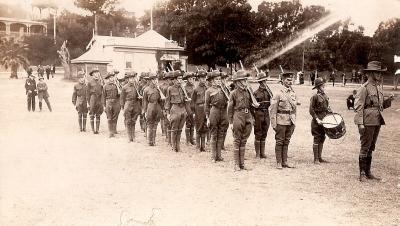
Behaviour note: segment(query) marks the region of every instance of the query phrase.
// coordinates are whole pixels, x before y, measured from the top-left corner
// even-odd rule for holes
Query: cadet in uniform
[[[324,128],[322,124],[322,120],[327,114],[331,112],[329,105],[329,99],[324,90],[325,88],[325,81],[321,78],[317,78],[314,83],[313,89],[317,89],[317,93],[312,96],[310,100],[310,104],[309,111],[312,117],[311,126],[311,131],[313,138],[314,136],[313,143],[314,164],[326,163],[328,162],[321,157],[324,143],[325,139],[325,132]]]
[[[270,124],[269,109],[271,98],[274,96],[266,83],[267,77],[266,73],[261,72],[257,74],[256,80],[259,84],[259,88],[253,93],[258,103],[260,104],[258,108],[255,108],[255,119],[254,130],[255,140],[254,142],[256,154],[256,158],[266,158],[265,149],[265,142]]]
[[[227,85],[227,78],[229,77],[227,73],[223,72],[221,72],[221,82],[228,94],[229,97],[231,92],[230,86]],[[225,142],[226,138],[226,134],[225,132],[224,137],[222,140],[222,150],[225,150]]]
[[[205,109],[207,120],[207,124],[209,128],[211,135],[211,140],[212,158],[214,162],[219,161],[223,161],[221,154],[221,152],[226,134],[226,132],[229,126],[229,122],[227,112],[227,106],[229,98],[229,94],[225,87],[222,83],[220,73],[219,71],[213,71],[207,76],[207,80],[211,81],[211,87],[206,90],[205,97]]]
[[[180,71],[174,71],[172,76],[171,74],[172,81],[174,85],[169,87],[167,91],[165,106],[165,110],[167,115],[168,120],[170,121],[171,127],[171,142],[172,150],[178,152],[180,151],[180,139],[183,127],[186,120],[187,113],[191,114],[190,107],[187,102],[190,101],[186,95],[185,97],[185,92],[184,88],[181,83],[181,76],[182,76]]]
[[[44,99],[48,108],[51,113],[52,110],[51,105],[49,99],[48,89],[47,85],[44,81],[44,78],[42,77],[40,77],[37,86],[38,94],[39,104],[39,108],[41,112],[42,110],[42,100]]]
[[[186,120],[185,127],[186,143],[189,144],[195,145],[194,136],[194,118],[193,114],[188,114]],[[186,92],[190,98],[191,97],[194,91],[194,73],[190,72],[186,72],[183,77],[183,80],[186,81],[185,88]],[[190,101],[189,104],[190,104],[192,108],[193,106]],[[194,111],[194,109],[190,109],[192,110],[193,113]]]
[[[128,82],[122,89],[120,97],[120,102],[121,106],[124,110],[125,125],[127,130],[128,142],[134,141],[135,135],[135,126],[137,119],[141,112],[141,107],[142,97],[139,92],[138,85],[135,76],[137,76],[137,72],[130,72],[126,74],[126,79],[128,79]]]
[[[114,72],[109,72],[105,78],[106,80],[106,84],[104,85],[103,92],[103,106],[104,106],[108,121],[109,137],[114,137],[117,132],[117,127],[118,117],[121,109],[120,100],[120,92],[115,80],[116,78]]]
[[[287,162],[288,148],[290,140],[295,128],[296,118],[296,109],[299,104],[295,93],[292,88],[292,77],[293,73],[288,72],[281,74],[281,78],[283,86],[274,96],[272,100],[270,113],[271,125],[275,132],[276,132],[275,136],[276,142],[275,150],[277,165],[277,169],[288,168],[292,168]]]
[[[165,109],[165,102],[164,100],[163,109],[163,114],[165,131],[166,139],[169,145],[172,145],[171,140],[171,125],[166,113],[167,112]],[[164,83],[161,84],[160,88],[164,95],[165,96],[167,95],[167,91],[170,86],[173,86],[172,78],[173,76],[173,72],[169,72],[164,74],[164,79],[165,79]]]
[[[252,114],[251,99],[250,94],[247,89],[247,81],[248,73],[243,70],[239,70],[232,76],[232,80],[235,84],[235,90],[231,92],[229,100],[228,109],[228,115],[229,123],[233,125],[234,148],[234,152],[235,170],[239,170],[246,169],[244,164],[245,148],[247,140],[250,135],[252,128],[252,120],[253,122]]]
[[[197,75],[199,82],[196,88],[194,89],[191,100],[192,102],[193,108],[195,112],[195,119],[196,137],[196,141],[197,149],[201,151],[205,151],[205,147],[206,137],[208,131],[206,117],[204,108],[205,98],[205,92],[207,88],[206,85],[206,80],[207,72],[203,70],[200,70]]]
[[[148,76],[149,82],[148,86],[144,89],[143,96],[143,102],[142,115],[144,115],[147,122],[147,131],[148,135],[147,136],[149,146],[155,146],[155,142],[157,127],[160,120],[162,116],[162,101],[161,97],[160,92],[157,87],[157,75],[150,72]]]
[[[148,79],[148,73],[146,72],[141,72],[139,79],[139,84],[138,86],[139,92],[143,97],[143,92],[146,87],[147,87],[148,83],[147,77]],[[143,114],[140,114],[140,119],[139,117],[140,126],[143,133],[144,131],[144,137],[148,136],[147,135],[146,128],[147,128],[146,124],[146,120]],[[141,101],[140,106],[141,104],[140,108],[142,108],[142,104],[143,104]]]
[[[93,78],[92,80],[88,82],[88,87],[87,85],[88,90],[87,95],[88,95],[87,99],[89,106],[90,121],[92,130],[94,134],[98,134],[99,133],[100,121],[100,117],[103,112],[102,98],[103,88],[103,87],[100,80],[100,73],[98,70],[94,70],[90,72],[90,74]],[[95,123],[95,118],[96,120],[96,126]]]
[[[166,72],[161,72],[156,75],[158,75],[158,79],[157,84],[158,88],[159,88],[165,97],[166,94],[166,90],[168,86],[168,83],[166,82],[170,82],[164,77],[166,76]],[[161,104],[162,112],[160,121],[162,134],[163,136],[166,135],[166,122],[165,116],[163,112],[165,99],[161,101]]]
[[[361,86],[357,92],[355,103],[355,108],[356,114],[354,120],[359,129],[361,145],[359,157],[359,165],[360,175],[359,180],[363,182],[367,179],[372,179],[381,180],[372,174],[371,171],[372,154],[375,149],[376,142],[380,131],[381,125],[386,125],[381,112],[385,109],[391,106],[392,96],[388,99],[384,99],[383,91],[381,87],[382,77],[382,72],[386,71],[386,69],[382,68],[381,62],[377,61],[371,61],[364,70],[368,77],[367,82]]]
[[[76,109],[78,113],[78,121],[80,129],[81,133],[82,132],[86,131],[86,125],[88,109],[87,104],[87,87],[85,83],[85,73],[81,71],[79,71],[77,76],[79,80],[79,82],[78,83],[74,85],[74,88],[72,98],[72,102]]]
[[[27,105],[28,111],[31,111],[32,108],[33,113],[35,110],[35,104],[36,102],[35,97],[37,94],[37,89],[36,84],[35,77],[36,76],[30,75],[28,79],[26,79],[25,86],[27,98]]]

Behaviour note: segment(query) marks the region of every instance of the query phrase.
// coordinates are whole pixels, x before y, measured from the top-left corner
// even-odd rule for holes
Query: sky
[[[365,34],[371,36],[373,35],[378,26],[381,21],[385,21],[391,18],[400,17],[400,0],[299,0],[304,5],[321,5],[325,7],[333,13],[340,19],[345,19],[350,16],[355,25],[355,26],[362,25],[365,29]],[[166,1],[164,0],[120,0],[121,4],[120,6],[124,8],[128,11],[134,11],[137,17],[143,16],[145,10],[149,10],[155,1]],[[73,0],[47,0],[50,1],[55,1],[62,8],[77,12],[76,8],[73,4]],[[27,7],[32,0],[13,0],[12,3]],[[258,5],[264,0],[248,0],[255,11]],[[10,0],[0,0],[0,2],[6,3]],[[280,0],[268,0],[275,2]]]

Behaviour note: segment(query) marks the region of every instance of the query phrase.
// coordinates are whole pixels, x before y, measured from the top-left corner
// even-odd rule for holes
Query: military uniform
[[[229,122],[227,112],[228,98],[225,96],[229,95],[227,90],[225,86],[212,85],[210,88],[208,88],[205,94],[205,108],[206,116],[209,121],[209,128],[211,135],[211,141],[212,157],[214,161],[222,161],[221,151],[223,146],[227,130],[229,126]],[[221,75],[218,71],[214,71],[207,79],[213,79]]]
[[[87,98],[89,106],[89,110],[90,120],[92,131],[96,134],[98,134],[100,125],[100,117],[104,110],[103,108],[102,101],[103,87],[100,80],[98,80],[92,79],[88,84],[88,93],[87,91],[88,96]],[[96,120],[96,124],[95,126],[95,122]]]
[[[254,146],[255,144],[256,157],[266,158],[265,151],[265,144],[268,131],[270,125],[270,121],[269,112],[270,101],[273,95],[271,91],[268,86],[262,86],[260,85],[258,89],[253,93],[258,103],[260,104],[258,108],[255,108],[255,114],[254,133],[255,137]],[[267,79],[267,75],[263,72],[262,72],[257,75],[257,82],[261,82]]]
[[[37,85],[38,94],[39,104],[40,111],[42,111],[42,100],[44,99],[50,112],[52,111],[51,105],[49,99],[48,89],[47,84],[43,81],[43,78],[41,78],[40,77],[39,82]]]
[[[193,145],[195,144],[194,137],[194,118],[193,114],[188,114],[186,118],[185,127],[186,143],[189,144],[189,143]],[[186,92],[190,98],[191,97],[192,97],[194,90],[194,84],[188,81],[187,80],[185,87]],[[189,73],[185,73],[185,74],[183,78],[185,80],[194,76],[193,73]],[[191,100],[188,104],[192,107],[194,106],[192,105],[191,104]],[[190,109],[193,111],[194,111],[194,109]]]
[[[329,105],[329,99],[327,95],[322,90],[318,89],[317,93],[312,96],[310,100],[309,112],[312,117],[311,126],[311,133],[314,138],[313,143],[314,163],[327,162],[321,157],[324,143],[326,137],[325,134],[325,130],[322,124],[318,124],[317,119],[322,120],[327,114],[331,112]],[[320,78],[315,79],[315,85],[314,89],[324,84],[324,81]]]
[[[87,87],[85,83],[84,82],[80,82],[76,84],[75,83],[72,98],[72,102],[76,109],[78,113],[78,121],[80,129],[81,132],[86,131],[86,125],[88,109],[87,104]],[[79,78],[83,78],[83,74],[77,75],[82,77]]]
[[[141,113],[141,99],[139,98],[137,84],[129,82],[122,88],[122,89],[120,97],[120,103],[124,110],[125,125],[127,129],[128,141],[130,142],[134,140],[135,136],[135,125],[138,117]],[[128,79],[137,75],[134,72],[129,74],[125,77]]]
[[[387,99],[384,99],[383,91],[380,85],[375,82],[368,80],[369,81],[363,84],[357,92],[355,103],[355,108],[356,114],[354,120],[355,124],[359,126],[359,129],[361,145],[359,157],[360,179],[362,182],[365,178],[370,179],[380,179],[372,175],[371,171],[372,153],[375,149],[378,136],[380,131],[381,125],[385,125],[385,122],[381,112],[385,109],[391,106],[391,98]],[[373,71],[382,72],[387,70],[382,69],[381,63],[377,61],[368,62],[368,68],[364,71]],[[360,128],[360,124],[364,126],[364,128]]]
[[[295,93],[291,87],[282,87],[274,96],[271,103],[270,117],[271,121],[271,125],[274,129],[276,133],[275,136],[276,142],[275,151],[277,164],[278,168],[284,167],[285,168],[291,168],[287,163],[288,152],[288,148],[290,140],[295,128],[296,118],[297,98]],[[292,76],[289,73],[287,74],[282,74],[281,79]]]
[[[167,112],[165,109],[165,102],[164,100],[163,107],[163,112],[164,124],[166,139],[169,145],[172,145],[171,140],[171,125],[167,117]],[[164,95],[165,96],[167,96],[167,91],[170,86],[174,86],[173,85],[172,81],[169,80],[169,76],[168,73],[165,77],[167,80],[162,84],[161,84],[160,88]]]
[[[155,144],[156,133],[158,124],[159,123],[162,116],[162,102],[160,92],[154,84],[150,84],[144,89],[143,96],[143,105],[142,114],[146,116],[147,125],[147,129],[148,137],[147,135],[148,142],[150,146],[154,146]],[[149,76],[149,79],[154,79],[156,78],[155,74],[154,76]]]
[[[171,133],[171,139],[172,149],[177,152],[180,151],[180,139],[183,127],[186,120],[187,112],[191,113],[188,105],[185,96],[182,86],[179,84],[175,84],[169,87],[167,91],[165,106],[166,115],[170,115]],[[178,77],[180,73],[179,71],[174,71],[173,79]]]
[[[111,82],[105,85],[104,84],[103,93],[103,106],[104,106],[108,121],[108,127],[110,135],[110,137],[113,137],[116,133],[117,135],[117,127],[118,117],[121,109],[120,100],[120,96],[119,91],[117,85],[113,82]],[[105,77],[106,79],[114,75],[112,72]]]
[[[33,77],[35,76],[30,76],[30,78],[26,79],[25,86],[27,98],[27,105],[28,111],[35,111],[35,102],[36,104],[35,96],[37,95],[37,91],[36,82]]]
[[[231,92],[229,100],[228,109],[228,117],[230,124],[233,124],[234,149],[234,153],[235,169],[245,169],[244,162],[245,150],[246,144],[251,132],[253,120],[250,94],[246,88],[235,84],[235,90]],[[244,70],[239,70],[233,75],[232,79],[234,82],[247,79],[247,74]]]
[[[207,133],[208,131],[205,111],[204,107],[205,99],[205,92],[207,88],[205,83],[201,82],[200,81],[195,89],[194,89],[191,100],[192,102],[192,108],[194,109],[195,115],[196,140],[196,144],[198,149],[201,151],[205,151],[205,145]],[[207,74],[205,71],[201,70],[198,74],[199,77],[204,76],[204,78]]]
[[[147,87],[148,83],[147,79],[148,77],[148,73],[144,72],[142,72],[139,79],[139,84],[138,86],[139,92],[142,96],[143,94],[143,92],[146,87]],[[146,120],[143,114],[140,114],[139,122],[140,124],[141,129],[144,133],[145,138],[147,135],[146,128],[147,130]],[[140,106],[142,109],[143,102],[141,102],[140,105],[142,106]]]

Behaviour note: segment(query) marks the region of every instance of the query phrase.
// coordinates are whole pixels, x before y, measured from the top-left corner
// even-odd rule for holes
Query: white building
[[[143,72],[156,72],[160,70],[164,70],[166,64],[170,63],[172,65],[177,62],[181,62],[183,71],[187,69],[187,56],[182,55],[184,50],[183,47],[178,46],[177,42],[167,39],[155,31],[154,30],[150,30],[135,38],[107,36],[100,36],[96,35],[92,38],[87,47],[88,51],[83,54],[78,58],[71,60],[72,65],[71,72],[76,77],[77,72],[81,70],[89,72],[94,68],[98,68],[103,74],[114,69],[118,70],[123,74],[128,71]]]

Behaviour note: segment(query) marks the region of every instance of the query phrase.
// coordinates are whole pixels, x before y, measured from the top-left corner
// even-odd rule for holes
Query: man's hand
[[[167,113],[167,120],[170,121],[171,121],[171,115]]]
[[[364,131],[365,127],[363,124],[359,124],[358,127],[359,131]]]
[[[207,120],[206,124],[207,122],[207,127],[211,126],[210,125],[210,121],[208,117]]]
[[[318,118],[316,118],[316,122],[320,125],[322,125],[322,120],[321,120]]]

